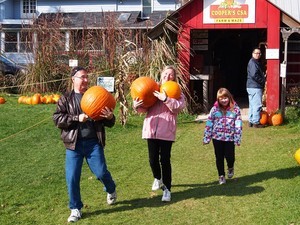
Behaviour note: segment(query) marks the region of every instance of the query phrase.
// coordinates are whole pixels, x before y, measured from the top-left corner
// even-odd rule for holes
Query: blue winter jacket
[[[203,143],[207,144],[213,139],[224,141],[230,141],[234,142],[234,144],[239,146],[241,142],[242,130],[242,123],[241,114],[239,106],[235,102],[233,109],[228,108],[224,114],[220,109],[217,101],[214,105],[210,111],[206,124],[204,132]]]
[[[249,88],[255,88],[264,89],[265,85],[265,78],[264,73],[262,69],[261,65],[259,61],[253,58],[251,58],[248,63],[247,70],[247,82],[246,87]]]

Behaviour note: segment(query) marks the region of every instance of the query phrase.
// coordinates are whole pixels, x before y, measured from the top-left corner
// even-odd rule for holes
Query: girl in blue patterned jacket
[[[239,146],[241,142],[242,130],[242,122],[240,108],[234,100],[230,92],[225,88],[220,88],[217,93],[217,100],[210,111],[206,124],[204,134],[203,140],[203,144],[208,144],[212,138],[214,148],[216,161],[216,166],[218,171],[219,179],[219,184],[224,184],[226,183],[224,167],[224,159],[226,159],[227,164],[228,168],[227,175],[229,179],[233,177],[234,173],[235,151],[235,145]]]

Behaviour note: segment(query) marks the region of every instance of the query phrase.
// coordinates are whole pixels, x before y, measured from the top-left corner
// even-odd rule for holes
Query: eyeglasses
[[[256,54],[261,55],[261,53],[253,52],[253,54]]]
[[[72,76],[78,78],[82,80],[87,80],[89,78],[86,76],[81,76],[83,77],[76,76]]]

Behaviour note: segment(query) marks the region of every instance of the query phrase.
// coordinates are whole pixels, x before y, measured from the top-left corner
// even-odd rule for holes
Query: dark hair
[[[256,50],[262,51],[261,50],[259,47],[254,47],[252,50],[252,53]]]
[[[84,67],[77,66],[73,68],[71,72],[71,77],[74,76],[77,72],[82,70],[87,71]]]

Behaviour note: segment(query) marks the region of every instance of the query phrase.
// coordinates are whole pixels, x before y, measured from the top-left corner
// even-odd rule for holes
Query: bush
[[[286,107],[285,118],[287,122],[292,123],[296,123],[300,122],[300,108],[298,107],[292,106],[288,106],[290,107]]]

